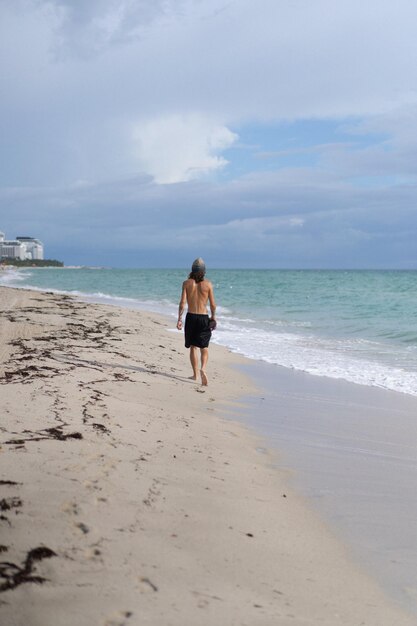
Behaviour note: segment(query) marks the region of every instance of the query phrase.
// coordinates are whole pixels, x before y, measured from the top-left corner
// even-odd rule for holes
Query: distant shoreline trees
[[[25,259],[25,260],[10,258],[2,258],[0,261],[0,266],[26,267],[64,267],[64,262],[53,259]]]

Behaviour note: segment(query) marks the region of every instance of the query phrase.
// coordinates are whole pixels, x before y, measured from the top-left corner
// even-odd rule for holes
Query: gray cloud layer
[[[188,264],[188,255],[212,255],[217,264],[309,266],[416,266],[414,247],[416,226],[415,205],[417,95],[417,7],[411,0],[358,2],[264,0],[256,4],[248,0],[227,3],[219,0],[106,0],[86,2],[65,0],[18,0],[0,5],[1,146],[0,191],[0,229],[13,233],[29,232],[44,239],[52,251],[64,246],[67,262],[105,262],[107,237],[115,237],[112,264],[152,263]],[[226,164],[222,152],[236,140],[235,129],[251,122],[336,118],[348,128],[353,142],[314,145],[315,166],[251,174],[225,182],[212,176]],[[354,139],[372,134],[380,139],[358,146]]]

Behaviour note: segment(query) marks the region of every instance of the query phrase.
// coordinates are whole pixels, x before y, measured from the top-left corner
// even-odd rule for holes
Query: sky
[[[0,0],[0,229],[9,238],[27,235],[43,240],[47,257],[60,259],[69,265],[87,264],[120,267],[187,267],[196,256],[204,257],[208,267],[417,269],[417,3],[413,0],[221,0]]]

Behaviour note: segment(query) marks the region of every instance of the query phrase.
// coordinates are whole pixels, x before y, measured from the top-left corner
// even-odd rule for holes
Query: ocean
[[[218,308],[218,325],[212,340],[253,360],[242,366],[262,393],[246,397],[233,418],[240,419],[264,437],[267,446],[279,450],[278,467],[289,469],[288,480],[305,495],[338,536],[349,545],[355,559],[379,581],[384,589],[417,617],[417,588],[415,582],[417,563],[417,501],[415,497],[417,482],[416,412],[417,380],[417,271],[352,271],[212,270],[207,275],[213,282]],[[172,333],[175,329],[181,286],[188,270],[72,268],[51,269],[0,270],[0,284],[74,294],[86,300],[162,313],[172,317]]]
[[[213,341],[249,358],[321,376],[342,379],[363,385],[374,386],[417,396],[417,271],[273,270],[212,270],[207,274],[214,286],[218,309],[218,327],[213,336]],[[112,304],[168,314],[175,320],[182,281],[186,278],[188,270],[78,268],[6,270],[0,274],[0,284],[65,292]]]

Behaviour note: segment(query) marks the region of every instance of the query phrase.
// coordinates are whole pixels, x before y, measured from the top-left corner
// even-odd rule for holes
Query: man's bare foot
[[[188,379],[196,381],[197,379],[197,375],[193,375],[189,377],[188,378]]]
[[[206,374],[204,370],[202,368],[200,371],[201,378],[201,382],[203,386],[207,386],[208,384],[208,379]]]

